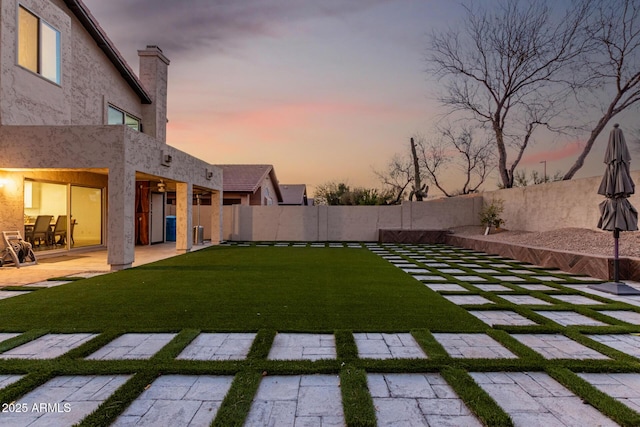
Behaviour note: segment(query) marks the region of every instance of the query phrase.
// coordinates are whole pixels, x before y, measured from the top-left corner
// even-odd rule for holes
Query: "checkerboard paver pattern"
[[[577,375],[601,391],[618,400],[633,410],[640,413],[640,374],[636,373],[580,373]]]
[[[241,360],[246,358],[249,352],[256,335],[255,333],[201,333],[180,353],[177,359],[196,360]]]
[[[608,357],[563,335],[555,334],[512,334],[513,337],[528,347],[539,353],[546,359],[609,359]]]
[[[0,425],[15,427],[37,426],[58,427],[68,427],[79,422],[96,409],[104,401],[129,379],[130,375],[91,375],[89,376],[63,376],[54,378],[20,398],[14,403],[27,410],[23,412],[7,412],[0,414]]]
[[[90,360],[111,360],[134,359],[149,359],[159,351],[175,337],[176,333],[129,333],[120,336],[86,358]]]
[[[473,333],[434,333],[433,336],[444,348],[451,357],[458,358],[486,358],[490,359],[507,358],[517,358],[517,356],[492,338],[485,334]]]
[[[295,376],[268,376],[263,378],[252,403],[251,408],[244,425],[247,427],[260,426],[346,426],[342,404],[339,376],[331,375],[307,375]]]
[[[229,389],[233,380],[233,376],[164,375],[155,380],[116,420],[112,427],[141,426],[209,426],[215,417],[221,404]]]
[[[390,359],[395,358],[399,359],[406,358],[427,358],[427,356],[410,333],[354,333],[353,335],[358,351],[360,358],[383,359]]]
[[[0,354],[0,358],[5,359],[15,358],[22,359],[51,359],[56,358],[85,343],[97,336],[98,334],[82,333],[76,334],[48,334],[31,341]]]
[[[270,351],[268,357],[271,360],[307,360],[334,359],[337,357],[335,339],[333,335],[329,334],[312,334],[290,333],[278,333],[275,337]]]
[[[473,427],[482,425],[453,390],[440,375],[435,373],[425,374],[377,374],[369,373],[367,377],[368,386],[376,411],[377,422],[379,427],[410,426],[466,426]]]
[[[545,373],[533,372],[491,372],[489,373],[469,373],[472,377],[511,417],[516,427],[539,426],[599,426],[603,427],[618,426],[615,422],[606,417],[591,406],[585,405],[581,398],[577,396]]]

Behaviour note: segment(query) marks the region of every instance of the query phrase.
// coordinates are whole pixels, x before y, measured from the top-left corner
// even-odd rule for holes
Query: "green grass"
[[[349,329],[361,331],[399,331],[420,328],[453,332],[485,330],[486,326],[474,317],[367,250],[340,248],[322,249],[318,248],[262,247],[242,248],[216,247],[132,269],[80,281],[0,302],[0,329],[5,330],[44,328],[95,331],[110,329],[146,330],[159,329],[167,331],[193,328],[206,330],[253,331],[266,328],[282,331],[332,331],[336,329]]]
[[[588,338],[589,333],[639,333],[640,328],[601,314],[597,310],[640,310],[622,303],[589,296],[606,304],[599,306],[577,306],[553,300],[553,295],[581,293],[548,281],[551,292],[525,291],[510,283],[511,294],[527,294],[552,302],[554,306],[519,306],[448,275],[442,275],[468,290],[451,294],[481,295],[495,304],[459,307],[368,250],[347,248],[239,247],[219,246],[108,275],[80,280],[58,287],[34,290],[31,294],[0,301],[0,332],[22,332],[19,336],[0,343],[1,353],[50,332],[96,332],[98,337],[54,360],[0,360],[0,374],[27,374],[22,380],[0,390],[0,403],[10,402],[59,375],[124,374],[132,377],[79,425],[93,427],[110,425],[158,376],[166,374],[205,375],[230,375],[235,378],[212,426],[242,426],[263,375],[338,374],[346,422],[350,426],[375,426],[375,406],[367,388],[367,373],[440,373],[485,426],[512,426],[512,420],[471,377],[469,372],[546,372],[620,425],[640,425],[640,415],[601,392],[575,374],[581,372],[640,372],[639,360]],[[192,361],[175,358],[199,333],[215,331],[257,332],[247,359],[240,361]],[[278,361],[266,359],[277,332],[312,332],[333,333],[336,343],[337,359],[315,361]],[[144,331],[177,332],[176,337],[150,360],[93,361],[83,359],[123,333]],[[425,359],[397,359],[383,360],[359,359],[354,332],[410,332],[429,357]],[[512,337],[511,333],[561,333],[608,356],[611,360],[547,360]],[[452,359],[432,335],[439,332],[486,333],[518,356],[514,359]],[[487,326],[465,310],[510,309],[539,323],[532,326]],[[610,326],[575,326],[564,328],[533,311],[570,310],[604,321]],[[478,264],[504,263],[514,268],[522,265],[488,257]],[[469,274],[484,277],[487,283],[498,283],[494,277],[466,269]],[[506,275],[514,275],[505,268],[493,268]]]

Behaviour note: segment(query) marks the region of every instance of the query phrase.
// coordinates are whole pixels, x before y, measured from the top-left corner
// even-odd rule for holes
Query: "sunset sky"
[[[376,187],[380,185],[372,169],[382,170],[393,154],[407,150],[409,137],[418,132],[428,135],[443,112],[436,101],[437,85],[425,72],[428,33],[459,24],[462,13],[458,2],[447,0],[180,0],[83,0],[134,71],[138,70],[137,50],[150,44],[158,45],[169,59],[168,144],[213,163],[273,163],[280,182],[286,184],[306,183],[310,189],[327,181],[344,181],[353,186]],[[544,160],[550,175],[571,165],[582,147],[580,141],[567,139],[540,141],[525,154],[521,167],[542,172]],[[578,177],[598,175],[603,171],[602,159],[609,126],[591,153]],[[484,189],[495,189],[498,176],[489,180]],[[625,129],[625,117],[617,119]]]

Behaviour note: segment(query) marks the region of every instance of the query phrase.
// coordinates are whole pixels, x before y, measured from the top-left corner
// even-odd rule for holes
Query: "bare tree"
[[[581,68],[590,79],[589,94],[599,101],[602,115],[593,128],[582,152],[563,177],[566,180],[571,179],[583,165],[596,140],[610,120],[623,111],[633,106],[640,101],[640,0],[604,0],[597,3],[596,10],[592,15],[588,27],[588,38],[592,48],[588,56],[584,58]]]
[[[467,127],[462,127],[457,134],[448,126],[439,129],[441,136],[431,142],[427,142],[424,138],[420,139],[419,144],[422,149],[422,163],[430,179],[439,190],[448,197],[458,194],[468,194],[476,192],[485,181],[495,167],[495,157],[492,150],[493,142],[489,139],[479,142],[474,136],[474,130]],[[463,187],[454,192],[445,189],[442,180],[444,171],[455,168],[463,175]]]
[[[532,140],[535,130],[540,126],[551,126],[550,120],[556,115],[569,87],[561,81],[584,48],[581,31],[588,13],[588,0],[576,2],[561,19],[555,19],[545,1],[523,2],[501,0],[494,6],[481,11],[465,6],[466,18],[464,23],[446,32],[432,34],[429,59],[429,70],[444,83],[445,92],[440,101],[452,111],[469,114],[492,134],[497,154],[497,166],[503,187],[512,187],[514,178],[514,171]],[[515,152],[515,159],[508,165],[508,151]]]
[[[374,170],[374,173],[383,185],[385,189],[392,194],[390,204],[399,204],[405,197],[407,188],[413,183],[414,179],[412,168],[412,161],[405,156],[397,154],[392,157],[387,166],[386,170],[382,171]]]
[[[428,189],[427,185],[422,183],[419,158],[418,157],[415,140],[412,136],[410,139],[411,153],[414,171],[414,178],[413,180],[414,184],[408,200],[412,200],[414,195],[416,197],[416,201],[423,201],[423,199],[427,197]]]

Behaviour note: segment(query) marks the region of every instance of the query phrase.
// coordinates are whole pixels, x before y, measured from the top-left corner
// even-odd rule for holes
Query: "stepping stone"
[[[632,311],[620,310],[603,310],[598,312],[608,316],[609,316],[628,323],[636,325],[640,325],[640,313]]]
[[[512,303],[519,305],[552,305],[551,303],[529,295],[497,295],[500,297]]]
[[[149,359],[159,351],[174,338],[178,334],[172,333],[127,333],[115,339],[86,358],[90,360],[112,360],[135,359]]]
[[[520,315],[520,314],[507,310],[487,310],[483,311],[467,311],[490,326],[497,325],[523,326],[528,325],[536,325],[536,323],[529,319]]]
[[[471,282],[483,282],[487,280],[488,279],[482,278],[484,277],[470,275],[468,276],[454,275],[454,279],[462,281]]]
[[[43,336],[0,354],[0,358],[5,359],[13,358],[22,359],[51,359],[56,358],[66,353],[71,350],[80,346],[97,336],[98,334],[80,333],[78,334],[48,334]]]
[[[231,386],[234,377],[228,376],[163,375],[156,379],[116,420],[112,426],[119,427],[138,425],[161,426],[209,426],[214,419],[223,400]]]
[[[516,285],[518,286],[525,289],[535,291],[554,291],[558,289],[551,287],[547,285],[539,284],[520,284]]]
[[[90,376],[63,376],[54,378],[20,398],[15,404],[28,409],[26,412],[18,412],[2,413],[1,418],[2,425],[9,426],[32,426],[63,427],[75,425],[97,409],[99,405],[103,402],[129,379],[132,375],[94,375]]]
[[[472,268],[481,268],[481,266],[477,264],[473,263],[461,263],[457,264],[463,267]],[[490,271],[494,272],[496,271],[492,270]],[[476,270],[474,270],[477,272],[480,272]]]
[[[372,374],[367,374],[367,382],[376,412],[377,426],[382,427],[409,426],[457,426],[478,427],[482,425],[463,402],[446,382],[441,375],[436,373],[420,374]]]
[[[469,373],[481,388],[485,390],[512,419],[515,426],[591,426],[612,427],[618,425],[589,405],[585,405],[582,399],[574,394],[545,373],[535,372],[493,372],[489,373]]]
[[[267,376],[262,379],[252,403],[250,411],[245,421],[244,425],[248,427],[261,426],[346,426],[343,410],[339,376],[335,375],[299,375],[297,376]]]
[[[509,269],[508,272],[514,274],[527,275],[538,274],[536,272],[524,269]]]
[[[498,271],[493,269],[479,268],[475,268],[472,270],[476,273],[485,274],[496,274],[500,273]]]
[[[463,274],[467,273],[463,270],[454,268],[442,268],[444,269],[439,269],[438,272],[448,274]]]
[[[429,273],[430,271],[426,269],[420,268],[401,268],[405,273],[412,274],[422,274]]]
[[[594,334],[592,335],[587,335],[587,337],[619,351],[634,357],[640,358],[640,336],[636,335],[624,334]]]
[[[445,268],[450,267],[450,265],[446,263],[430,262],[428,262],[424,264],[426,265],[426,266],[434,268],[440,268],[444,267]]]
[[[594,326],[607,326],[607,324],[572,311],[536,311],[536,313],[553,321],[563,326],[575,325]]]
[[[73,274],[67,277],[76,278],[90,278],[100,276],[106,274],[110,273],[109,272],[103,271],[96,271],[92,272],[83,272],[75,274]]]
[[[640,412],[640,374],[636,373],[578,373],[577,375],[604,393],[616,399],[634,411]]]
[[[563,335],[557,334],[510,334],[516,339],[533,350],[540,354],[546,359],[608,359],[610,358],[569,338]]]
[[[437,292],[442,291],[469,292],[467,289],[457,284],[426,284],[424,285]]]
[[[553,298],[567,303],[578,305],[597,305],[604,304],[603,302],[599,301],[580,295],[554,295]]]
[[[0,375],[0,390],[18,381],[24,377],[26,375]]]
[[[505,276],[500,276],[494,275],[493,278],[502,282],[515,282],[526,281],[526,279],[520,277],[507,275]]]
[[[503,285],[493,284],[475,284],[474,286],[479,289],[483,291],[492,292],[506,292],[513,291],[512,289],[507,287]]]
[[[436,275],[414,275],[413,278],[419,281],[442,281],[446,280],[444,277]]]
[[[517,356],[503,346],[498,342],[489,336],[485,334],[449,333],[434,333],[433,336],[445,349],[450,356],[456,358],[486,358],[490,359],[507,358],[517,358]]]
[[[483,297],[478,295],[445,295],[444,298],[457,305],[476,305],[493,304],[495,303]]]
[[[0,290],[0,300],[15,297],[22,295],[31,293],[31,291],[6,291]]]
[[[559,282],[566,281],[566,279],[553,276],[531,276],[532,279],[542,281],[548,281]]]
[[[493,263],[488,265],[494,268],[513,268],[513,266],[511,265],[506,264],[502,263]]]
[[[381,359],[399,359],[403,358],[410,359],[427,359],[426,355],[410,333],[395,333],[391,334],[383,333],[354,333],[353,335],[358,351],[360,358]]]
[[[255,333],[201,333],[178,355],[177,359],[196,360],[241,360],[246,358],[249,352],[256,335]]]
[[[275,337],[268,356],[269,360],[310,360],[333,359],[337,358],[335,339],[333,335],[329,334],[313,334],[291,333],[278,333]]]
[[[0,333],[0,342],[2,342],[10,339],[20,335],[20,333]]]

